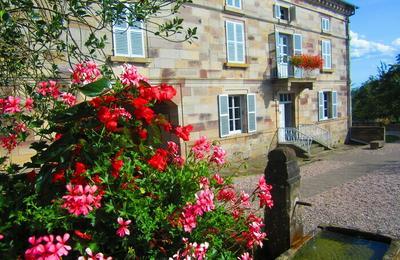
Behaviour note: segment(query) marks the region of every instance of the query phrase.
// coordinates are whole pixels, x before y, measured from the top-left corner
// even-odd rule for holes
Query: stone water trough
[[[291,148],[285,147],[280,147],[270,152],[268,156],[268,164],[265,170],[265,177],[268,183],[273,184],[272,194],[275,206],[271,209],[265,210],[265,223],[268,228],[268,240],[266,241],[262,251],[258,252],[256,259],[272,259],[285,260],[289,259],[314,260],[346,259],[353,260],[377,260],[381,259],[388,260],[400,260],[400,240],[388,236],[366,232],[356,229],[352,229],[336,226],[320,225],[316,231],[312,234],[304,235],[303,231],[302,216],[303,206],[313,206],[306,202],[302,202],[300,196],[300,170],[297,163],[295,153]]]

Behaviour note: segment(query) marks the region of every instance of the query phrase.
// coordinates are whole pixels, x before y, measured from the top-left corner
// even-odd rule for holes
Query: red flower
[[[154,111],[148,107],[145,107],[143,106],[134,110],[134,114],[137,119],[144,119],[149,125],[154,117]]]
[[[33,169],[31,172],[27,173],[27,176],[26,174],[27,179],[29,182],[34,183],[36,180],[37,175],[35,171]]]
[[[158,100],[161,101],[168,101],[172,99],[176,94],[176,91],[174,87],[166,84],[164,83],[163,82],[160,86],[160,95]]]
[[[82,239],[87,240],[92,240],[92,236],[90,234],[84,233],[79,230],[75,230],[74,232],[76,236],[77,236]]]
[[[75,166],[75,170],[70,181],[71,181],[72,184],[76,184],[83,185],[87,184],[87,180],[86,179],[83,175],[87,170],[87,169],[86,165],[80,162],[76,162]]]
[[[118,178],[119,177],[119,173],[124,164],[123,160],[118,160],[115,158],[114,158],[111,163],[112,163],[112,175],[114,178]]]
[[[148,135],[148,131],[145,129],[139,128],[138,130],[138,134],[140,138],[140,139],[145,140],[147,139]]]
[[[148,160],[149,165],[156,169],[160,171],[164,171],[167,165],[167,151],[166,151],[162,149],[157,149],[156,153]]]
[[[61,169],[63,170],[60,170],[53,174],[51,182],[54,183],[61,182],[59,183],[64,183],[66,182],[65,175],[65,170]]]
[[[54,138],[55,141],[60,139],[63,135],[60,133],[56,133],[55,137]]]
[[[136,98],[132,101],[132,105],[137,109],[143,107],[148,104],[148,100],[138,97],[140,98]]]
[[[181,126],[177,126],[175,129],[175,134],[179,137],[183,139],[185,141],[189,141],[190,136],[190,132],[193,130],[193,126],[192,125],[188,125],[183,127]]]

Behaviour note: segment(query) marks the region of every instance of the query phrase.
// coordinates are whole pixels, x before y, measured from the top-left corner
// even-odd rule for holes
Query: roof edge
[[[355,10],[358,9],[358,6],[352,4],[345,0],[303,0],[306,2],[323,7],[342,14],[347,16],[351,16],[355,14]]]

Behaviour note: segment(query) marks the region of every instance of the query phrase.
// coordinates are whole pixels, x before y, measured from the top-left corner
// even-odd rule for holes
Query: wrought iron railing
[[[330,148],[332,145],[331,133],[329,131],[314,124],[300,124],[298,128],[300,132],[301,132],[311,137],[316,141]]]
[[[296,128],[291,127],[288,127],[284,128],[278,128],[278,143],[283,144],[292,144],[302,149],[308,153],[310,153],[311,146],[313,139],[309,136],[303,133]]]

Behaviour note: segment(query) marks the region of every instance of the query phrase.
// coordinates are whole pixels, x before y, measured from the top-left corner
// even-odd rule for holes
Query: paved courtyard
[[[357,228],[367,231],[383,233],[400,238],[400,143],[391,143],[378,150],[370,150],[366,145],[332,152],[324,155],[316,161],[301,166],[301,186],[302,200],[313,204],[313,207],[304,207],[304,223],[306,232],[313,230],[321,223],[338,225]],[[249,190],[254,186],[261,174],[235,178],[235,186]]]

